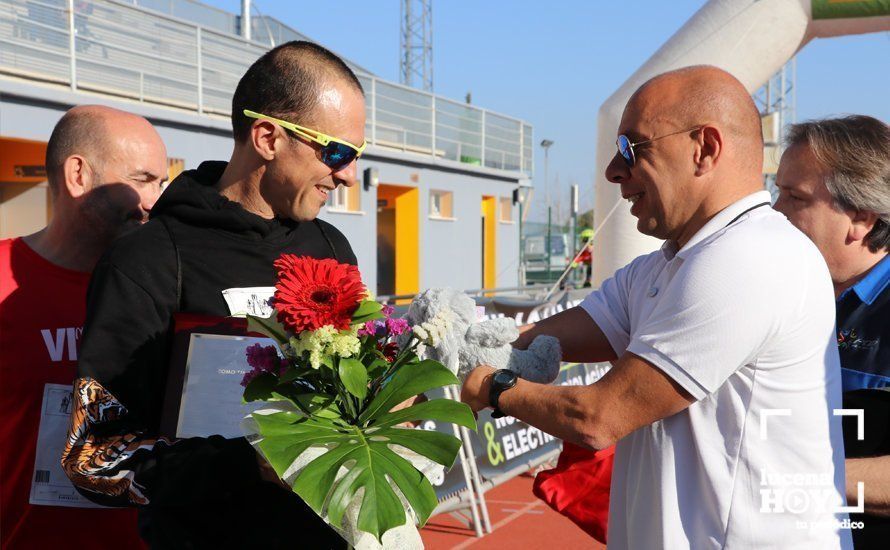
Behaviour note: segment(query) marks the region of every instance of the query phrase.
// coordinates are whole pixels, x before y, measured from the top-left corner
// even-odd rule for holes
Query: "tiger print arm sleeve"
[[[80,493],[96,503],[108,506],[154,505],[171,506],[198,505],[202,502],[227,498],[240,491],[239,487],[258,482],[258,477],[255,451],[244,438],[228,439],[218,436],[172,440],[167,438],[151,436],[147,431],[127,428],[127,409],[95,379],[79,378],[75,383],[70,428],[62,459],[63,469]]]
[[[163,438],[145,438],[145,431],[124,429],[101,436],[102,428],[115,424],[120,425],[126,415],[126,409],[97,381],[88,377],[76,379],[74,386],[72,410],[67,440],[62,457],[62,466],[68,477],[81,493],[97,503],[110,506],[145,505],[149,503],[145,487],[136,481],[133,464],[125,464],[139,449],[151,449],[158,445],[169,446],[172,442]]]
[[[87,298],[87,317],[84,329],[67,443],[61,461],[64,470],[81,494],[100,504],[116,506],[143,505],[179,506],[225,498],[241,486],[258,482],[260,475],[255,451],[244,438],[228,439],[218,436],[172,440],[158,435],[169,356],[168,342],[175,301],[175,287],[168,278],[147,268],[126,270],[141,276],[129,275],[106,258],[101,261],[94,272]]]

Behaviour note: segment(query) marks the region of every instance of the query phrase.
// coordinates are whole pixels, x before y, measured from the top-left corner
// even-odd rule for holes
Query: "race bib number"
[[[229,308],[231,316],[244,317],[248,314],[259,317],[269,317],[274,311],[271,305],[271,299],[275,291],[275,287],[249,287],[247,288],[231,288],[222,291],[223,296]]]
[[[87,508],[104,508],[90,501],[78,493],[62,469],[60,460],[66,441],[73,396],[71,385],[46,384],[44,390],[37,444],[34,472],[29,501],[33,505],[42,505]]]

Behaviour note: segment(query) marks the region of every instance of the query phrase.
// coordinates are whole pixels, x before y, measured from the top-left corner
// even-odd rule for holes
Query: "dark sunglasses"
[[[625,135],[619,135],[616,141],[618,152],[621,156],[628,167],[633,167],[635,164],[635,156],[634,147],[647,144],[664,138],[698,130],[704,126],[696,126],[691,128],[660,136],[646,140],[634,143]]]
[[[336,142],[331,142],[327,145],[323,146],[319,145],[320,159],[323,163],[336,172],[346,167],[360,156],[358,152],[350,146]]]
[[[243,110],[244,115],[250,118],[269,120],[290,131],[299,137],[316,144],[320,153],[320,160],[327,166],[335,171],[339,171],[361,156],[367,145],[366,141],[360,146],[356,146],[346,141],[303,126],[248,110]]]

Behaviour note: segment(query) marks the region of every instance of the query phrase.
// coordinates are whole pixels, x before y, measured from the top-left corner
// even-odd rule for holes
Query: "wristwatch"
[[[501,369],[494,372],[491,379],[489,394],[489,404],[495,409],[491,416],[494,418],[500,418],[506,416],[499,408],[498,403],[500,395],[505,391],[515,386],[517,382],[518,377],[515,372],[505,369]]]

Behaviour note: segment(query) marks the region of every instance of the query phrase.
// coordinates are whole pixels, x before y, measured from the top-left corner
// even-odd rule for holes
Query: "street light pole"
[[[552,212],[550,197],[549,182],[549,157],[549,149],[555,142],[544,138],[539,145],[544,149],[545,159],[544,165],[545,167],[545,188],[548,216],[546,242],[545,246],[547,262],[546,270],[547,276],[547,283],[550,284],[551,272],[551,234]]]

